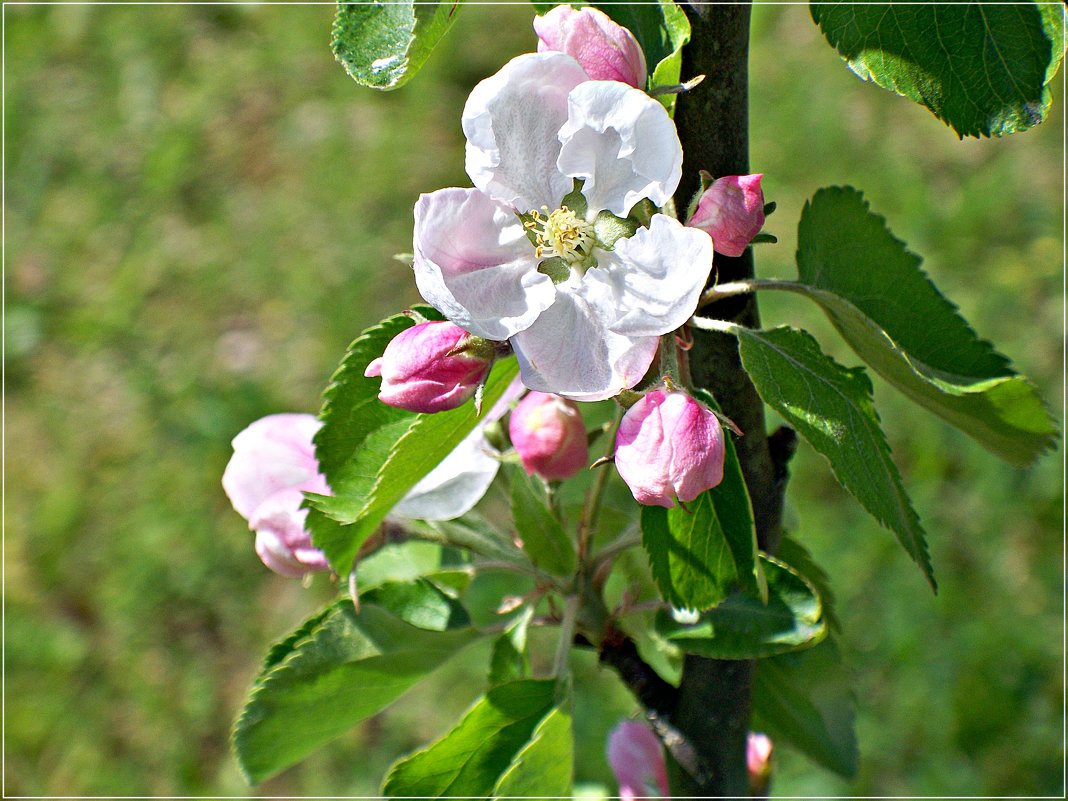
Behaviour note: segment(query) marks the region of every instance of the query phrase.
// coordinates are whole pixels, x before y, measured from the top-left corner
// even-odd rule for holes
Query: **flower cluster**
[[[659,376],[654,367],[657,352],[694,313],[712,268],[713,252],[737,257],[765,222],[760,175],[723,177],[706,185],[684,226],[674,215],[673,197],[681,177],[682,149],[666,106],[645,92],[648,76],[644,54],[632,34],[597,9],[560,6],[534,20],[539,52],[518,56],[472,90],[461,116],[471,188],[448,188],[422,195],[415,206],[413,271],[420,294],[447,319],[419,322],[396,336],[366,369],[367,378],[380,378],[379,400],[417,413],[440,413],[476,399],[498,355],[511,352],[518,358],[522,386],[513,387],[463,443],[393,509],[393,516],[443,520],[463,514],[481,497],[497,472],[500,456],[484,438],[485,425],[504,416],[525,388],[530,391],[511,412],[508,428],[511,444],[527,472],[552,482],[570,478],[588,466],[587,432],[577,402],[605,400],[642,385],[645,393],[629,406],[618,427],[613,461],[638,503],[669,507],[692,500],[722,480],[725,442],[717,416],[682,388],[676,375]],[[330,493],[316,461],[312,441],[320,423],[308,415],[274,415],[254,423],[234,439],[234,455],[222,480],[228,496],[256,533],[256,549],[266,566],[289,577],[329,568],[304,526],[303,492]]]

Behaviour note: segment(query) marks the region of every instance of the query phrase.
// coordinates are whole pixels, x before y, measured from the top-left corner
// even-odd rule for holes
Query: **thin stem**
[[[702,294],[698,306],[700,308],[721,299],[747,294],[760,290],[773,289],[802,292],[808,289],[807,285],[798,282],[775,279],[761,279],[751,278],[723,283],[709,288]]]
[[[559,682],[563,681],[567,675],[568,660],[573,643],[579,604],[579,598],[576,594],[566,598],[564,614],[561,623],[560,635],[553,663],[553,674]]]
[[[601,501],[610,470],[599,467],[592,486],[588,492],[578,526],[578,556],[580,563],[585,561],[589,550],[589,544],[600,510]],[[606,457],[611,456],[614,450],[615,442],[615,433],[622,417],[622,410],[617,408],[613,424],[609,432],[608,445],[605,453]]]

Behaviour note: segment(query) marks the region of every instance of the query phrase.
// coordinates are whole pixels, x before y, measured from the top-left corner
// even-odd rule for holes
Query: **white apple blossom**
[[[656,352],[658,337],[681,326],[693,313],[712,264],[710,238],[659,212],[627,238],[620,223],[643,198],[661,208],[671,197],[681,176],[682,151],[673,123],[662,105],[638,89],[616,81],[592,81],[575,59],[561,52],[520,55],[473,89],[461,120],[467,140],[466,167],[474,189],[448,188],[421,196],[415,208],[414,271],[421,295],[457,325],[478,336],[512,342],[526,387],[579,400],[601,400],[635,385],[646,372]],[[582,197],[568,196],[579,183]]]

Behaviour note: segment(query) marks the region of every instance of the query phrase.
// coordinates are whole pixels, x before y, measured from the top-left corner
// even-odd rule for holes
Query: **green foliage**
[[[744,366],[763,400],[778,412],[828,460],[837,478],[881,524],[892,529],[905,549],[922,570],[933,588],[935,584],[924,532],[903,487],[872,402],[872,385],[862,368],[845,368],[823,353],[814,339],[805,332],[786,326],[766,331],[738,329],[740,355]]]
[[[656,627],[659,634],[687,653],[718,659],[750,659],[771,656],[813,646],[821,641],[828,633],[821,602],[813,586],[793,568],[778,560],[762,555],[769,593],[767,604],[745,593],[735,593],[714,608],[702,613],[696,623],[680,623],[667,611],[657,613]]]
[[[1055,427],[1034,386],[1008,368],[1008,360],[976,336],[951,303],[942,296],[920,268],[920,260],[887,230],[884,219],[870,212],[861,194],[850,188],[822,188],[804,208],[799,226],[797,259],[799,278],[806,286],[795,289],[820,304],[841,335],[867,363],[909,397],[970,435],[992,452],[1018,467],[1030,464],[1055,443]]]
[[[1026,130],[1045,119],[1051,104],[1049,85],[1064,56],[1064,9],[1059,3],[1020,3],[1005,6],[978,2],[877,5],[810,3],[811,17],[857,75],[926,106],[961,136],[998,136]]]
[[[401,590],[395,585],[369,592],[357,615],[350,599],[342,599],[304,624],[295,634],[273,647],[234,727],[232,741],[239,765],[250,782],[257,783],[291,765],[387,705],[481,635],[466,625],[466,614],[458,604],[428,582],[420,581]],[[421,622],[418,627],[404,620]]]
[[[490,686],[496,685],[528,677],[530,670],[529,656],[527,649],[527,634],[530,621],[533,616],[534,607],[527,605],[516,617],[494,643],[491,655],[488,679]]]
[[[786,743],[798,749],[815,762],[843,776],[852,777],[857,772],[859,756],[854,723],[854,698],[849,679],[833,639],[829,638],[812,648],[762,660],[758,663],[753,691],[753,727],[768,734],[776,744]]]
[[[440,740],[394,765],[384,783],[383,793],[388,796],[413,796],[427,798],[451,796],[488,797],[536,786],[537,796],[570,796],[572,769],[570,719],[563,706],[556,705],[556,680],[521,680],[500,685],[492,689],[472,707],[457,726]]]
[[[411,488],[463,440],[479,421],[473,403],[433,415],[417,414],[388,406],[377,399],[379,379],[364,377],[366,367],[399,332],[415,324],[411,317],[400,313],[365,331],[351,346],[326,391],[320,416],[324,424],[314,439],[321,466],[334,495],[311,497],[312,510],[307,523],[316,545],[324,551],[338,575],[347,575],[359,548]],[[485,409],[497,402],[519,369],[513,358],[497,363],[489,376],[483,396]],[[428,306],[417,306],[412,309],[433,320],[441,316]]]
[[[543,483],[516,465],[509,465],[508,473],[511,486],[512,519],[516,532],[523,543],[523,549],[530,557],[534,564],[552,573],[563,576],[569,576],[574,572],[576,564],[576,553],[571,538],[549,506],[549,500]]]
[[[755,530],[751,507],[738,461],[728,434],[725,438],[726,452],[723,481],[684,506],[680,504],[670,509],[657,506],[643,506],[641,510],[642,544],[649,558],[653,576],[664,598],[676,607],[699,610],[708,609],[724,599],[736,581],[754,595],[766,595],[756,555]]]
[[[362,85],[377,89],[390,90],[403,85],[421,68],[432,51],[454,22],[461,2],[409,2],[351,3],[339,2],[332,32],[331,45],[335,56],[352,78]]]

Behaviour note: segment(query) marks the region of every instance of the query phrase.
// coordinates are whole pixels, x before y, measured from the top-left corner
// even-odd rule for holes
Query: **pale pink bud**
[[[771,740],[764,734],[750,731],[747,742],[747,766],[751,795],[765,795],[770,782],[772,768],[771,761],[773,746]]]
[[[586,466],[588,458],[587,434],[581,415],[575,403],[551,394],[533,391],[528,393],[512,412],[509,423],[509,436],[528,474],[536,473],[548,480],[563,480],[574,476]]]
[[[670,797],[664,757],[659,740],[647,724],[635,721],[623,721],[609,735],[607,751],[608,760],[619,785],[619,795],[622,801],[629,801],[641,797]]]
[[[403,331],[390,341],[382,356],[372,361],[366,369],[365,376],[382,376],[379,400],[389,405],[414,412],[431,413],[445,411],[460,406],[474,395],[479,384],[485,380],[493,361],[492,346],[486,341],[475,338],[451,322],[433,321],[418,324]]]
[[[256,551],[266,566],[286,577],[300,577],[307,573],[330,569],[325,556],[312,545],[311,537],[304,527],[308,511],[301,508],[304,491],[330,495],[330,489],[318,466],[312,440],[322,423],[310,414],[275,414],[255,421],[233,439],[234,453],[225,469],[222,480],[223,487],[236,511],[249,521],[249,527],[256,532]]]
[[[704,491],[717,485],[722,481],[725,449],[722,430],[716,415],[686,393],[655,390],[646,394],[629,409],[621,420],[616,439],[615,464],[619,473],[639,503],[672,508],[678,500],[685,502],[693,500]]]
[[[576,59],[592,80],[619,81],[643,90],[646,86],[647,69],[643,51],[631,32],[613,21],[603,12],[590,6],[577,10],[567,5],[559,5],[544,15],[534,18],[534,28],[539,38],[538,52],[561,51]]]
[[[712,238],[715,252],[732,257],[740,256],[753,238],[761,229],[765,222],[763,193],[760,185],[763,174],[740,176],[727,176],[717,179],[703,193],[694,212],[687,225],[706,231]]]

